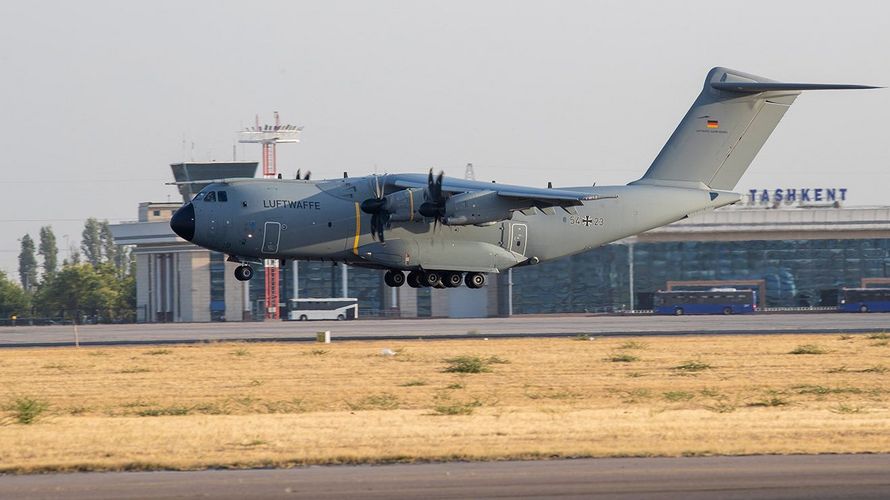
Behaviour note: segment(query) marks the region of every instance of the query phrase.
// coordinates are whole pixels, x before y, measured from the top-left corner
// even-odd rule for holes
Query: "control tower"
[[[280,123],[278,112],[274,112],[274,124],[261,125],[257,115],[255,126],[247,128],[239,133],[239,143],[259,143],[262,147],[262,156],[263,174],[265,178],[274,178],[278,176],[276,161],[276,144],[293,143],[299,143],[303,127]],[[279,262],[275,259],[264,259],[266,319],[279,319],[279,305],[280,301],[279,290]]]
[[[184,203],[189,201],[199,192],[214,180],[233,178],[254,178],[259,163],[255,161],[221,161],[219,162],[183,162],[170,165],[176,182],[185,184],[177,184],[178,189],[183,198]],[[208,181],[206,182],[194,182],[196,181]]]

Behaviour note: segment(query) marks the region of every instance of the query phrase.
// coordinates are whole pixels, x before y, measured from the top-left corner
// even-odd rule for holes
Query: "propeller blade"
[[[383,214],[379,216],[377,230],[378,238],[381,243],[385,242],[384,231],[386,220],[384,219],[388,219],[388,214]]]
[[[370,231],[371,235],[374,240],[377,240],[377,225],[378,213],[373,213],[371,219],[371,226]]]
[[[442,191],[442,187],[444,176],[444,171],[440,171],[440,172],[436,179],[436,201],[440,203],[445,200],[441,200]]]

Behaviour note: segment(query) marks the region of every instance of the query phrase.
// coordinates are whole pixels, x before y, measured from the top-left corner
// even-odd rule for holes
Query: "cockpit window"
[[[218,191],[217,194],[217,198],[219,202],[227,202],[227,192],[225,191]]]
[[[216,193],[215,191],[211,191],[207,193],[207,194],[204,198],[205,203],[206,202],[215,202],[216,200]]]

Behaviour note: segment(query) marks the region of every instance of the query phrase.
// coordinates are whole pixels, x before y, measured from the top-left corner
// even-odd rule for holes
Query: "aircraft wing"
[[[515,210],[520,210],[532,207],[571,206],[580,206],[585,201],[595,200],[605,198],[591,193],[579,191],[511,185],[444,177],[441,190],[453,194],[480,191],[494,191],[498,196],[515,202]],[[428,184],[428,176],[420,174],[395,174],[391,184],[403,188],[426,188]]]

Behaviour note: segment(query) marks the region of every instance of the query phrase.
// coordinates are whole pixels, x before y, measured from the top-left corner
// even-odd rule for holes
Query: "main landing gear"
[[[240,281],[248,281],[254,276],[254,271],[252,267],[248,265],[241,265],[236,267],[234,273],[235,278]]]
[[[483,287],[486,281],[485,273],[471,272],[464,274],[457,271],[438,271],[434,270],[424,271],[411,271],[406,277],[402,271],[390,270],[385,273],[384,278],[385,283],[391,287],[400,287],[406,283],[413,288],[431,287],[436,288],[455,288],[461,286],[462,282],[469,288],[477,289]]]

